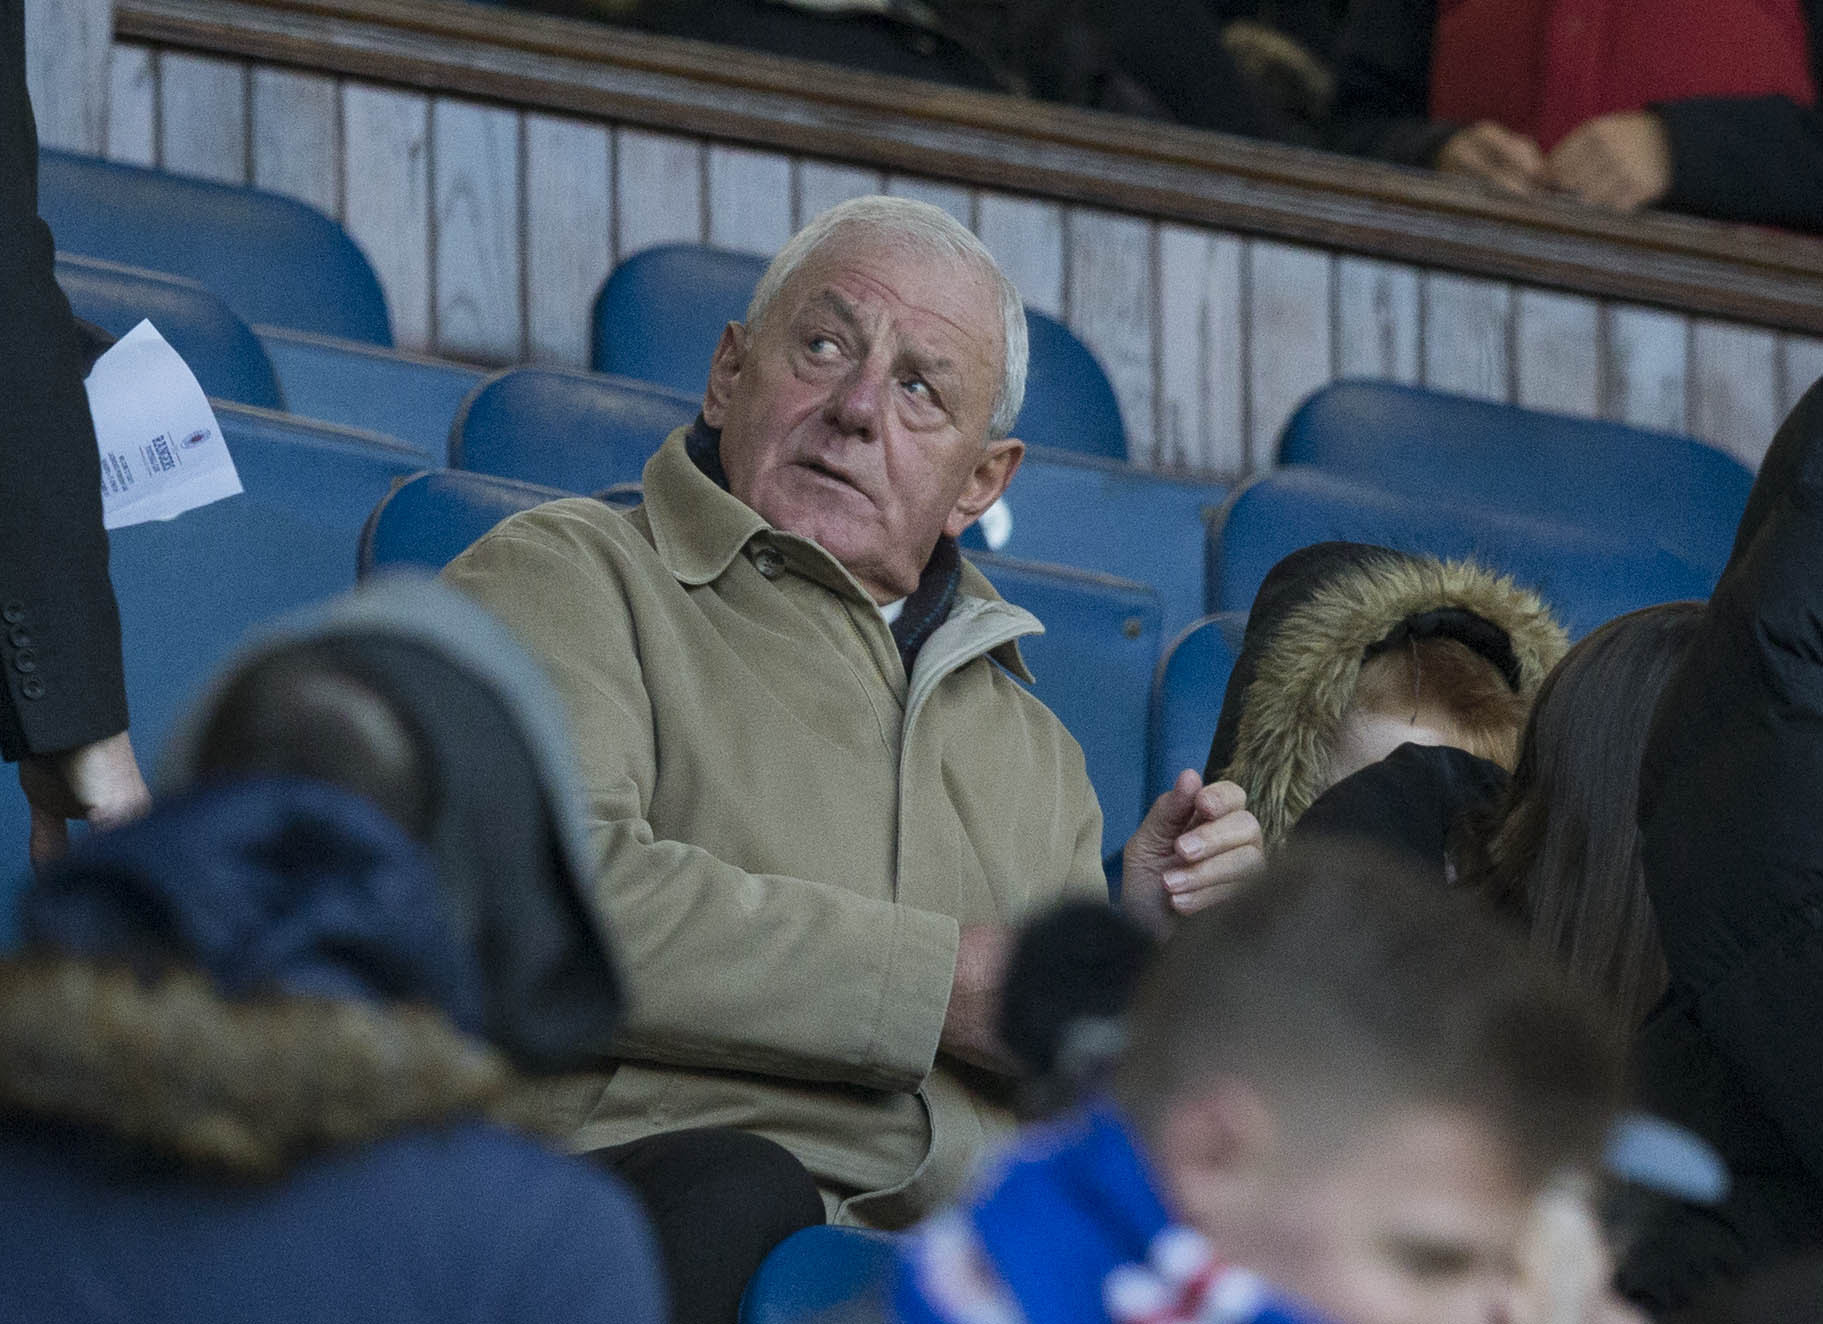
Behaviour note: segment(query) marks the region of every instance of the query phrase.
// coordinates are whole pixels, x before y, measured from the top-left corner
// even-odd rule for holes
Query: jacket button
[[[778,551],[769,547],[762,547],[754,554],[754,564],[759,573],[767,579],[774,579],[781,573],[783,558]]]
[[[36,671],[36,664],[35,653],[28,649],[23,649],[14,656],[14,667],[20,674],[29,674]]]
[[[26,699],[36,700],[42,698],[46,692],[46,687],[40,678],[33,676],[23,681],[21,685],[21,692]]]
[[[0,608],[0,618],[8,624],[16,624],[22,622],[25,618],[25,609],[23,603],[18,601],[10,601]]]
[[[31,645],[32,637],[24,627],[15,625],[8,632],[10,642],[16,648],[25,648]]]

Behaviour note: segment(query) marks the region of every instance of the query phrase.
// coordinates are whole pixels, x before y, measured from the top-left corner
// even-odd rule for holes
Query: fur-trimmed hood
[[[1567,650],[1567,636],[1538,595],[1470,561],[1447,562],[1362,544],[1326,543],[1300,550],[1273,567],[1256,598],[1211,748],[1205,779],[1225,778],[1242,785],[1269,847],[1277,843],[1315,799],[1330,765],[1338,730],[1353,701],[1363,662],[1374,648],[1405,631],[1459,639],[1494,664],[1519,696],[1529,703],[1545,676]]]

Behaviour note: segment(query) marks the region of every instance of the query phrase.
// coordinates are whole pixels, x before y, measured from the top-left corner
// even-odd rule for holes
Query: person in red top
[[[1340,47],[1331,143],[1339,150],[1466,175],[1519,195],[1558,193],[1619,212],[1656,207],[1724,219],[1823,232],[1823,115],[1818,108],[1819,66],[1815,35],[1823,25],[1822,0],[1357,0]]]

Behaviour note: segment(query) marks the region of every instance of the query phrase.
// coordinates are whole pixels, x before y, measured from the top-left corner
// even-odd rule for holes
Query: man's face
[[[880,603],[913,591],[939,535],[958,536],[1003,490],[1024,450],[1018,441],[986,441],[1002,370],[1002,329],[997,290],[988,274],[967,263],[919,254],[863,232],[836,235],[797,269],[757,328],[729,327],[717,349],[704,408],[706,422],[722,430],[722,457],[733,494],[777,528],[813,539],[835,556]]]
[[[1439,1109],[1409,1107],[1360,1126],[1345,1140],[1308,1143],[1267,1127],[1212,1162],[1167,1152],[1161,1164],[1178,1213],[1207,1236],[1223,1260],[1254,1271],[1343,1324],[1504,1324],[1513,1319],[1519,1290],[1519,1250],[1532,1196],[1512,1170],[1505,1147],[1473,1117]]]

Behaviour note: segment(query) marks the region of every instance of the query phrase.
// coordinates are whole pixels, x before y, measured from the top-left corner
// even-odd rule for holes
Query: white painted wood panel
[[[528,113],[525,123],[525,275],[527,302],[527,349],[531,359],[577,367],[589,366],[590,319],[593,302],[612,265],[611,137],[604,125]]]
[[[798,162],[795,187],[794,232],[829,208],[852,198],[878,194],[884,191],[884,177],[879,171],[809,159]]]
[[[1248,245],[1248,442],[1250,467],[1261,468],[1273,464],[1278,437],[1296,407],[1316,389],[1332,380],[1331,256],[1319,250],[1262,241]]]
[[[888,178],[887,191],[891,195],[926,202],[945,210],[965,225],[973,227],[974,221],[973,195],[967,186],[914,176],[895,175]]]
[[[247,70],[237,62],[167,50],[160,55],[159,165],[168,170],[234,184],[247,183],[248,174],[246,125],[247,95]]]
[[[1615,304],[1606,310],[1607,332],[1604,345],[1598,352],[1604,378],[1604,416],[1637,426],[1677,432],[1688,430],[1688,374],[1689,324],[1682,314]]]
[[[1421,282],[1424,313],[1423,362],[1425,384],[1433,389],[1501,402],[1512,399],[1511,342],[1512,287],[1500,282],[1428,271]]]
[[[1070,250],[1068,324],[1099,358],[1119,400],[1131,455],[1143,458],[1154,446],[1154,316],[1156,305],[1153,258],[1153,226],[1145,220],[1089,209],[1074,209],[1069,216]]]
[[[790,159],[776,154],[714,144],[707,153],[709,243],[720,247],[770,256],[787,242],[792,233],[793,196]]]
[[[1691,347],[1691,367],[1694,383],[1694,432],[1703,439],[1726,449],[1756,468],[1783,416],[1780,398],[1777,336],[1773,332],[1705,320],[1694,323]]]
[[[1241,239],[1178,225],[1160,226],[1160,395],[1156,441],[1151,455],[1135,455],[1137,462],[1238,474],[1248,467],[1246,427],[1244,243]]]
[[[88,154],[100,154],[105,150],[110,88],[110,52],[112,32],[112,0],[24,0],[25,54],[26,77],[40,146]]]
[[[110,62],[110,86],[103,152],[109,159],[144,166],[154,166],[157,159],[157,66],[154,54],[144,47],[116,44],[112,50]]]
[[[1335,280],[1335,368],[1339,377],[1365,377],[1414,384],[1421,379],[1420,346],[1421,314],[1419,274],[1416,270],[1373,259],[1346,256],[1337,258]]]
[[[1823,339],[1786,335],[1781,343],[1782,372],[1781,409],[1788,414],[1814,383],[1823,378]]]
[[[986,192],[979,195],[977,206],[977,233],[1007,276],[1013,280],[1027,305],[1053,316],[1061,316],[1064,303],[1064,229],[1062,206],[1040,200]]]
[[[462,357],[508,362],[520,358],[523,348],[520,212],[519,113],[461,101],[438,99],[432,109],[434,212],[434,337],[439,350]]]
[[[615,131],[615,194],[616,260],[621,260],[647,247],[670,242],[700,242],[704,241],[703,144],[690,139],[621,127]]]
[[[339,98],[334,80],[326,76],[279,69],[255,67],[251,72],[252,182],[261,187],[295,197],[334,217],[340,214],[338,157],[340,152]]]
[[[343,169],[344,224],[369,257],[385,293],[396,343],[411,349],[430,348],[430,246],[429,105],[423,96],[352,83],[343,87],[344,158]]]
[[[1593,350],[1599,339],[1600,307],[1596,301],[1575,295],[1522,288],[1515,293],[1515,368],[1514,399],[1530,408],[1590,417],[1599,413],[1601,393],[1598,357]]]

